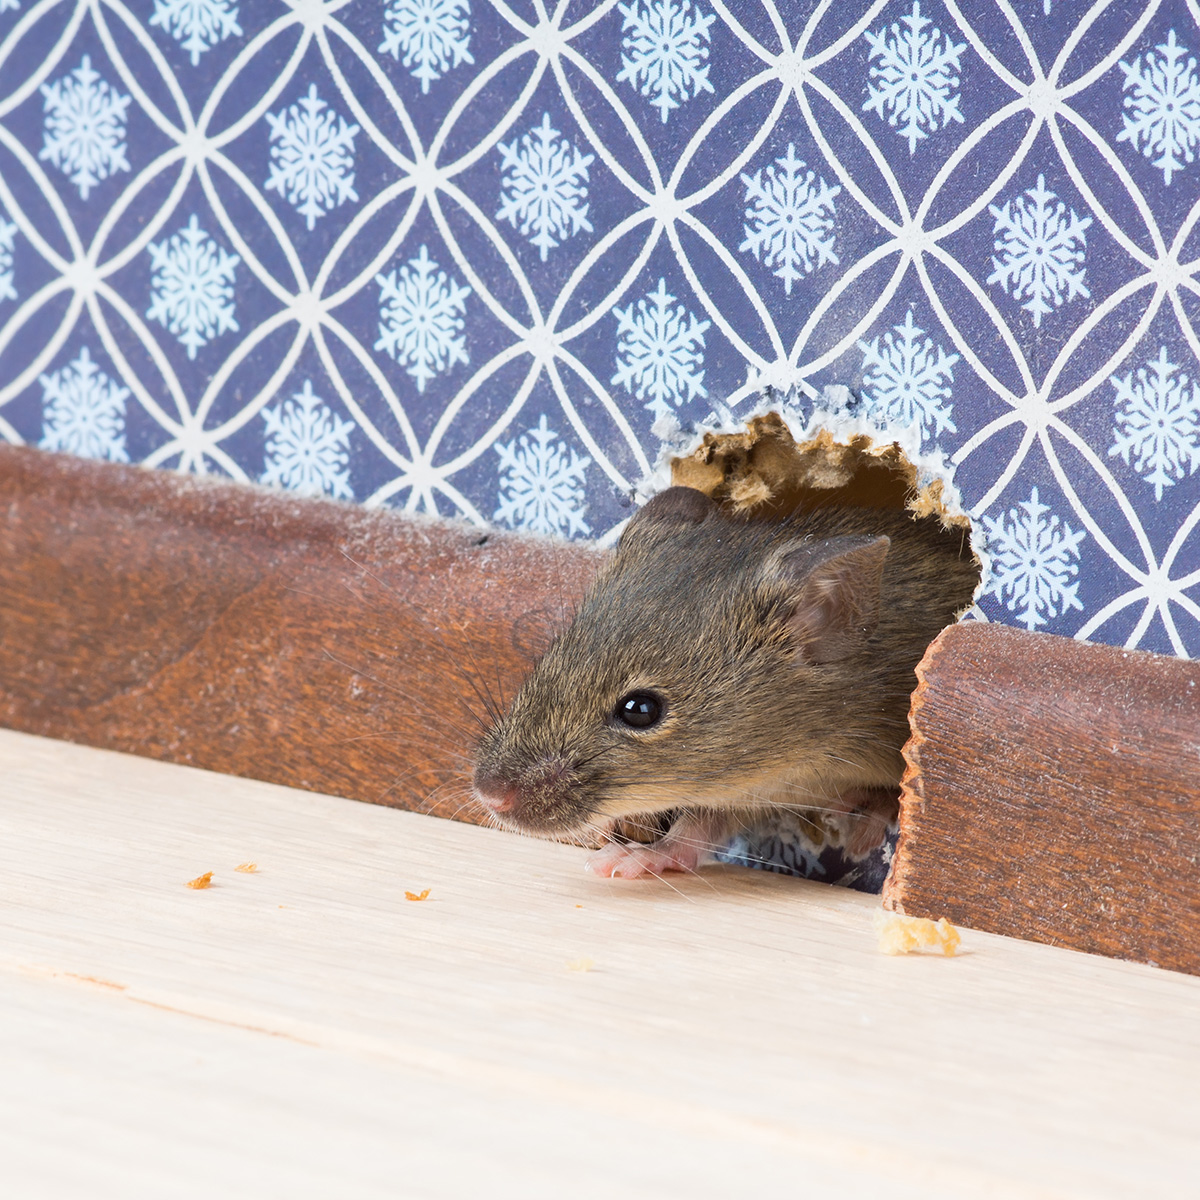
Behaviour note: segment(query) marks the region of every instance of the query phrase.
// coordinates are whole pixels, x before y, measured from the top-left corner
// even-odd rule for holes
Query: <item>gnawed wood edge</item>
[[[1200,974],[1200,663],[991,625],[967,623],[944,630],[924,657],[912,708],[901,804],[901,836],[883,898],[885,908],[915,916],[940,918],[987,931]]]
[[[920,835],[920,820],[924,805],[924,783],[921,768],[921,751],[925,738],[919,719],[920,712],[926,702],[928,688],[927,673],[937,657],[942,641],[940,634],[928,648],[915,670],[917,685],[911,697],[909,715],[910,736],[902,749],[905,765],[901,786],[899,832],[896,849],[883,892],[884,906],[904,915],[903,894],[911,863]]]

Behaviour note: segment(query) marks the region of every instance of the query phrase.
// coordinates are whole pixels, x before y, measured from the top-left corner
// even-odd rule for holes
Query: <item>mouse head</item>
[[[476,797],[502,823],[527,831],[566,835],[621,817],[750,802],[805,754],[819,772],[824,752],[836,752],[849,663],[862,662],[878,616],[880,576],[889,544],[887,537],[803,538],[785,525],[731,519],[701,492],[676,486],[655,497],[635,515],[575,617],[525,681],[509,711],[482,739],[474,777]]]

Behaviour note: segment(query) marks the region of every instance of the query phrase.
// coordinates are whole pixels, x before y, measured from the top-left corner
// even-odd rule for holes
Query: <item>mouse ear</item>
[[[790,583],[795,601],[789,624],[809,663],[825,663],[842,659],[862,649],[878,622],[882,568],[890,545],[889,537],[854,537],[792,543],[774,555],[767,569],[771,577]]]
[[[622,543],[652,533],[668,533],[680,526],[699,524],[719,510],[717,504],[705,494],[691,487],[673,486],[654,496],[633,515],[622,535]]]

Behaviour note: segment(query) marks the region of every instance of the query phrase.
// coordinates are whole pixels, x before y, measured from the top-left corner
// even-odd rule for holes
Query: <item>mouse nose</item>
[[[505,785],[492,781],[488,781],[475,787],[475,797],[489,810],[496,813],[504,813],[511,812],[517,805],[517,788],[512,785]]]

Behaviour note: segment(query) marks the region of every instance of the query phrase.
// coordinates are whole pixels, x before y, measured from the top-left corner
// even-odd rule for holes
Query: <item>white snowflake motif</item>
[[[88,348],[83,345],[77,358],[61,370],[38,377],[43,390],[43,434],[38,444],[42,449],[65,452],[88,458],[118,462],[129,462],[125,438],[125,417],[128,389],[118,385],[92,361]]]
[[[960,358],[958,354],[948,354],[916,327],[910,310],[904,322],[879,338],[857,343],[864,356],[863,394],[873,415],[884,421],[919,429],[922,441],[943,431],[957,432],[951,417],[952,409],[950,385],[953,381],[953,368]]]
[[[118,93],[92,69],[89,56],[84,55],[80,66],[61,78],[41,87],[45,110],[44,141],[38,159],[50,161],[78,187],[82,199],[86,200],[90,190],[117,171],[131,169],[126,154],[126,113],[131,98]]]
[[[175,38],[190,55],[192,67],[198,65],[201,54],[230,36],[240,36],[242,32],[237,20],[239,10],[237,5],[231,5],[228,0],[155,0],[154,11],[147,24],[158,26]]]
[[[1033,315],[1035,327],[1039,327],[1042,317],[1076,296],[1091,297],[1084,282],[1085,272],[1086,231],[1092,222],[1090,217],[1082,218],[1059,201],[1056,194],[1045,187],[1044,176],[1039,175],[1037,185],[1001,208],[989,204],[989,211],[994,219],[994,248],[998,254],[992,258],[993,271],[986,281],[990,284],[998,283],[1007,294],[1026,301],[1021,307]]]
[[[1123,129],[1117,136],[1117,141],[1127,141],[1164,172],[1164,182],[1169,185],[1173,174],[1194,161],[1200,141],[1200,78],[1195,57],[1189,57],[1186,47],[1177,44],[1175,30],[1171,29],[1166,43],[1157,46],[1158,55],[1146,52],[1144,67],[1139,57],[1131,65],[1123,61],[1118,64],[1125,74],[1124,89],[1128,94],[1124,97]]]
[[[381,288],[379,338],[374,348],[388,352],[414,378],[421,393],[429,380],[458,362],[469,362],[463,334],[466,297],[471,294],[471,288],[455,284],[429,256],[426,246],[422,245],[417,256],[397,271],[376,276],[375,281]]]
[[[871,81],[863,111],[874,111],[909,141],[910,155],[914,153],[918,141],[947,126],[951,121],[964,122],[959,106],[959,58],[967,44],[954,44],[947,34],[943,44],[941,31],[920,15],[919,4],[914,0],[912,12],[891,26],[890,35],[886,26],[874,34],[869,31],[864,34],[870,45]],[[902,32],[901,23],[909,27]]]
[[[1078,583],[1072,579],[1078,572],[1078,547],[1086,535],[1083,531],[1075,532],[1055,515],[1045,518],[1051,509],[1040,503],[1036,486],[1027,502],[1021,502],[1005,516],[983,519],[990,562],[990,576],[983,593],[997,596],[1031,631],[1070,609],[1083,609],[1076,595]]]
[[[500,501],[493,518],[510,526],[540,533],[571,536],[592,532],[583,517],[586,510],[584,482],[586,469],[592,461],[559,441],[556,432],[548,427],[547,417],[543,413],[537,426],[506,445],[495,444],[501,463]]]
[[[276,190],[306,218],[308,230],[313,230],[317,218],[346,202],[359,200],[354,187],[353,157],[354,139],[359,131],[358,125],[349,125],[318,97],[315,82],[306,95],[277,114],[266,114],[270,128],[271,162],[266,188]]]
[[[540,126],[536,126],[518,140],[500,146],[502,178],[501,204],[496,217],[508,221],[540,251],[542,262],[561,241],[582,231],[592,232],[593,227],[588,219],[587,186],[593,155],[583,154],[552,127],[547,112]]]
[[[0,301],[8,299],[16,299],[14,263],[15,237],[17,230],[16,225],[0,216]]]
[[[354,422],[337,417],[313,391],[311,381],[306,380],[302,389],[290,399],[261,412],[267,429],[263,472],[260,478],[264,484],[286,488],[303,495],[315,496],[326,495],[341,499],[354,499],[349,480],[349,438],[355,427]]]
[[[389,53],[403,64],[421,84],[423,93],[427,95],[431,83],[457,65],[475,62],[469,50],[470,8],[469,0],[392,0],[385,10],[383,40],[378,49],[382,53]]]
[[[664,279],[660,278],[657,289],[623,309],[614,307],[611,314],[617,318],[617,370],[611,382],[635,394],[656,417],[669,413],[671,404],[677,407],[698,396],[707,396],[702,368],[705,335],[711,321],[699,320],[682,305],[675,305],[675,297],[667,292]]]
[[[148,319],[158,321],[184,345],[191,360],[195,359],[197,350],[222,332],[239,330],[234,316],[233,289],[235,269],[240,261],[239,256],[228,253],[199,227],[197,215],[193,214],[187,225],[166,240],[148,245],[152,264],[151,303],[146,315]]]
[[[1189,376],[1168,360],[1166,347],[1162,346],[1157,359],[1122,378],[1111,375],[1110,382],[1116,390],[1114,440],[1109,456],[1119,455],[1136,470],[1146,482],[1155,485],[1155,501],[1161,501],[1164,489],[1200,467],[1200,383],[1193,383]]]
[[[11,11],[18,11],[20,7],[19,0],[0,0],[0,13]]]
[[[698,7],[693,13],[689,0],[634,0],[617,6],[623,18],[622,69],[616,76],[617,82],[628,82],[660,110],[662,122],[666,123],[671,110],[679,107],[682,102],[714,89],[709,80],[709,29],[716,15],[703,15]]]
[[[786,293],[790,295],[791,285],[824,263],[838,264],[833,235],[834,199],[842,191],[839,186],[831,187],[795,155],[794,146],[789,144],[786,155],[752,177],[742,173],[741,180],[745,188],[745,239],[739,246],[739,251],[749,251],[785,283]]]

